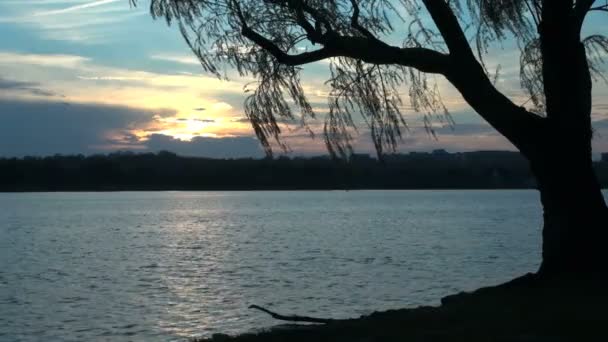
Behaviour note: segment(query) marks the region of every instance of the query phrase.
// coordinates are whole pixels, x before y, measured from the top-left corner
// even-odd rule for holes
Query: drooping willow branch
[[[543,85],[535,43],[544,5],[554,3],[547,0],[230,0],[151,0],[151,15],[178,24],[188,44],[199,59],[204,70],[224,79],[228,70],[236,70],[239,75],[257,79],[247,88],[249,96],[245,104],[245,112],[268,155],[275,147],[288,148],[282,138],[282,121],[298,122],[308,128],[308,118],[325,118],[325,140],[330,153],[346,158],[352,151],[352,138],[360,125],[367,125],[378,154],[395,150],[407,128],[404,116],[405,110],[412,109],[421,113],[426,127],[432,132],[437,119],[448,117],[436,79],[428,74],[443,74],[482,117],[510,140],[518,140],[518,136],[528,134],[538,128],[538,116],[512,102],[496,89],[496,75],[490,75],[483,59],[491,43],[515,37],[522,52],[522,87],[529,94],[534,111],[542,115],[544,108]],[[302,66],[321,62],[329,66],[330,76],[326,83],[330,88],[326,106],[318,105],[301,81]],[[572,9],[580,27],[589,11],[603,11],[608,5],[598,4],[597,0],[572,0]],[[605,41],[595,38],[584,41],[595,61],[589,67],[599,72],[598,63],[604,56],[593,52],[604,47]],[[497,104],[493,109],[488,103]]]

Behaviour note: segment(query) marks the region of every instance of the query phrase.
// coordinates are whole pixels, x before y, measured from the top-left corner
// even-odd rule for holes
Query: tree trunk
[[[577,279],[604,275],[608,255],[607,238],[608,211],[597,179],[593,169],[591,139],[592,82],[585,47],[580,38],[580,28],[572,10],[573,0],[565,1],[543,0],[542,5],[542,20],[539,28],[543,66],[543,80],[546,103],[546,124],[538,134],[538,141],[532,149],[525,151],[537,180],[543,207],[544,224],[543,231],[543,260],[538,274],[545,277],[569,277]]]
[[[574,153],[572,147],[567,148],[561,144],[547,147],[544,154],[531,160],[532,169],[537,179],[543,210],[544,225],[542,235],[543,239],[542,256],[544,257],[538,274],[544,277],[571,277],[575,278],[603,276],[608,262],[607,234],[608,212],[600,187],[593,169],[590,154],[584,153]]]

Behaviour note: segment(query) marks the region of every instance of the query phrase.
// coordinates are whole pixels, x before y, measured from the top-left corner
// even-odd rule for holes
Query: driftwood
[[[249,308],[259,310],[268,314],[275,319],[284,321],[297,322],[317,323],[324,324],[335,322],[338,320],[333,319],[321,318],[309,317],[305,316],[291,315],[288,316],[279,314],[257,305],[250,305]]]

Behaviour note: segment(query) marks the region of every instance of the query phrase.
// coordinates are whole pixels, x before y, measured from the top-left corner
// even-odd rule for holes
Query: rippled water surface
[[[334,317],[353,317],[379,310],[424,304],[436,304],[442,295],[500,282],[537,268],[540,256],[540,210],[536,191],[321,191],[317,192],[165,192],[0,194],[0,341],[56,340],[167,341],[222,332],[235,333],[276,324],[270,317],[247,309],[248,304],[264,305],[281,312]]]

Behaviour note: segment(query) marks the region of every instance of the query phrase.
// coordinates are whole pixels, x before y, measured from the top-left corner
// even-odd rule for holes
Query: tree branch
[[[378,40],[360,37],[350,37],[329,34],[323,41],[325,46],[319,50],[293,55],[286,53],[274,43],[248,27],[243,25],[242,31],[243,35],[270,53],[281,63],[288,65],[295,66],[314,62],[333,57],[348,57],[358,59],[368,63],[377,64],[392,64],[415,68],[424,72],[441,74],[446,72],[449,65],[449,57],[439,52],[424,48],[401,48],[389,45]]]
[[[295,19],[298,25],[304,29],[312,43],[319,43],[323,36],[323,33],[321,29],[321,24],[324,25],[327,31],[333,31],[332,26],[329,20],[319,11],[309,5],[305,1],[297,0],[268,0],[272,2],[279,4],[294,13],[296,17]],[[306,17],[306,13],[315,21],[314,26],[310,23]]]
[[[450,54],[458,59],[476,60],[475,56],[454,12],[446,0],[422,0],[450,51]]]
[[[536,135],[530,133],[542,127],[542,118],[515,104],[497,89],[487,75],[481,64],[477,60],[461,26],[449,3],[444,0],[422,0],[449,49],[453,64],[445,76],[459,91],[463,96],[466,102],[493,127],[515,145],[525,154],[534,145],[534,141],[527,141]]]
[[[574,12],[577,28],[580,34],[585,19],[589,11],[594,10],[593,5],[597,0],[578,0],[574,9]],[[599,6],[595,8],[601,8],[606,6]]]
[[[534,153],[537,145],[538,133],[545,125],[545,119],[515,104],[494,86],[482,67],[472,69],[455,67],[446,77],[458,90],[469,105],[494,128],[512,143],[525,155]]]
[[[365,28],[359,23],[360,9],[357,0],[351,0],[351,2],[353,9],[353,14],[351,18],[351,26],[368,38],[371,39],[376,39],[376,38],[370,31]]]
[[[444,39],[450,51],[449,55],[433,50],[419,47],[403,48],[392,46],[363,32],[364,37],[354,36],[342,36],[332,31],[324,32],[320,41],[323,47],[315,51],[292,55],[283,50],[273,42],[248,27],[243,19],[242,34],[275,57],[279,63],[294,66],[310,63],[333,57],[346,57],[360,60],[367,63],[381,65],[391,64],[414,68],[427,73],[442,74],[459,90],[469,105],[499,132],[525,153],[534,145],[535,130],[543,126],[543,119],[523,108],[518,106],[497,90],[476,58],[466,37],[450,5],[444,0],[422,0]],[[355,28],[358,24],[359,10],[356,0],[351,0],[353,7],[351,22]],[[310,15],[315,19],[319,14]],[[307,8],[303,10],[310,14]]]
[[[325,25],[326,30],[330,31],[333,30],[331,22],[326,18],[324,14],[309,5],[305,2],[303,1],[298,2],[300,3],[305,12],[309,13],[314,20]]]
[[[306,52],[294,55],[290,55],[282,50],[274,43],[248,27],[244,26],[242,29],[242,34],[275,57],[279,63],[291,66],[296,66],[311,63],[335,56],[335,53],[326,47],[310,52]]]
[[[296,20],[298,24],[306,31],[308,37],[312,43],[320,43],[322,38],[322,32],[320,32],[318,25],[313,26],[306,18],[304,11],[305,5],[303,2],[286,1],[286,5],[293,10],[296,14]],[[318,23],[320,20],[313,16]]]
[[[288,316],[282,315],[264,308],[257,305],[250,305],[249,308],[258,310],[266,313],[270,315],[275,319],[285,321],[298,322],[317,323],[324,324],[331,323],[337,321],[333,319],[319,318],[310,317],[304,316],[292,315]]]

